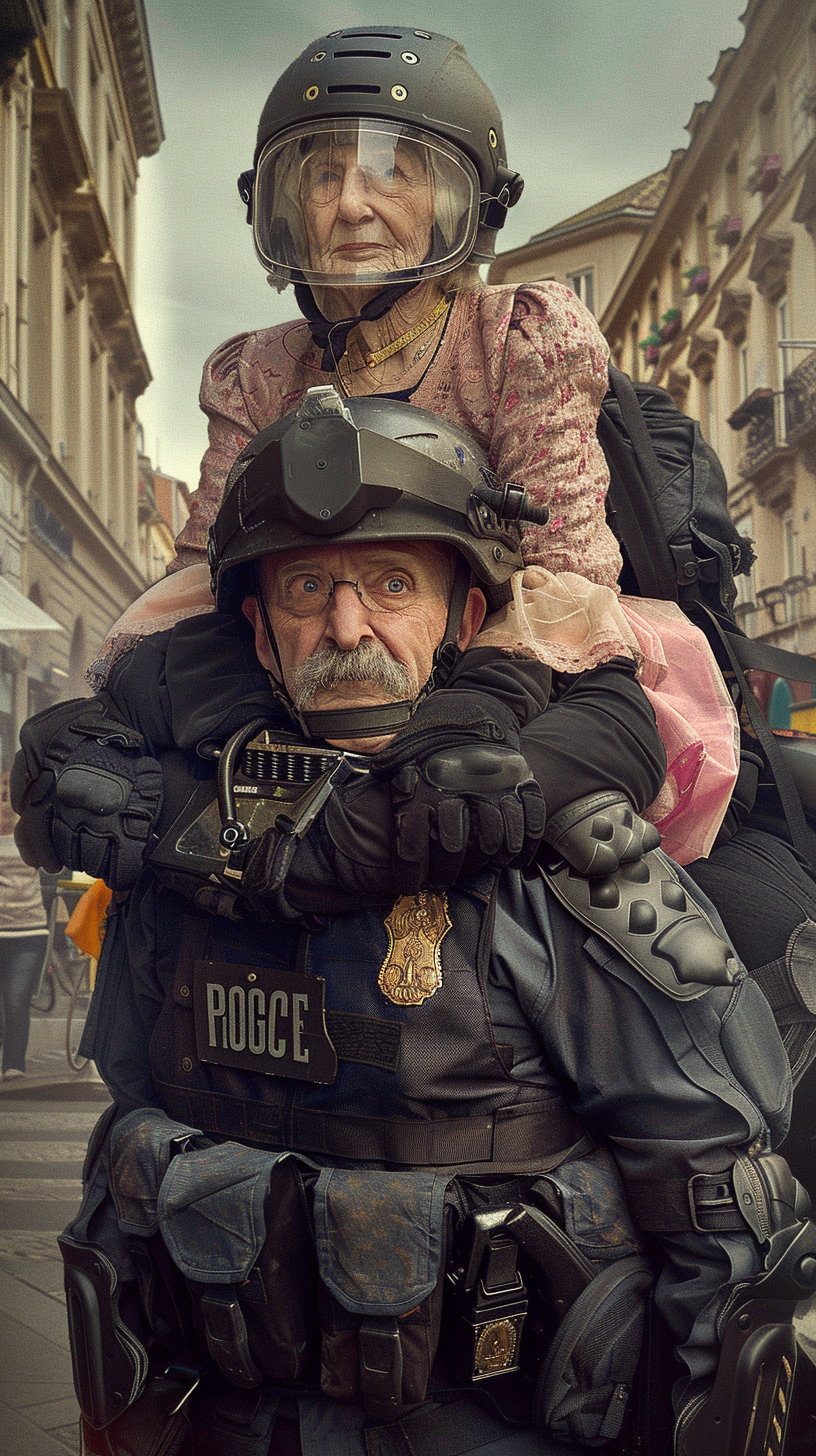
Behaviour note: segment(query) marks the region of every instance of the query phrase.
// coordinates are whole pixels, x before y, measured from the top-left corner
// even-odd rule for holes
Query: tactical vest
[[[441,896],[426,892],[398,899],[394,906],[330,921],[324,929],[309,932],[290,925],[227,922],[183,908],[173,982],[151,1040],[151,1070],[162,1104],[172,1116],[214,1135],[328,1159],[404,1166],[543,1170],[559,1162],[583,1134],[542,1057],[539,1080],[511,1078],[513,1047],[498,1044],[488,1011],[487,982],[498,879],[487,876]]]

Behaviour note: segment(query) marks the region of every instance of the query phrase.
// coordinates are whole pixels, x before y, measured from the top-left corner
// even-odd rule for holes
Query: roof
[[[617,216],[652,216],[657,210],[667,189],[669,178],[669,168],[665,168],[634,183],[605,199],[543,231],[532,236],[526,246],[556,237],[565,232],[571,232],[591,223],[596,223]]]

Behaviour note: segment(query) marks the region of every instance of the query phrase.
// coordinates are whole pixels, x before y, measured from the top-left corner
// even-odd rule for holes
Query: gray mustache
[[[309,708],[318,692],[349,682],[372,684],[381,689],[386,700],[402,701],[414,698],[417,689],[409,669],[395,659],[378,642],[363,642],[353,649],[325,648],[314,653],[293,672],[292,679],[292,697],[297,711],[303,711]]]

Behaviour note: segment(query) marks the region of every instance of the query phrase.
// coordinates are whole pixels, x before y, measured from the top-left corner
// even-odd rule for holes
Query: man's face
[[[421,147],[402,140],[395,148],[388,139],[369,134],[365,151],[360,153],[357,142],[345,144],[340,140],[325,141],[306,159],[301,177],[300,200],[309,243],[311,269],[328,274],[389,273],[420,264],[430,248],[435,196]]]
[[[288,691],[299,710],[344,709],[414,699],[430,674],[435,650],[444,635],[453,570],[453,555],[429,543],[388,542],[380,544],[311,546],[264,558],[260,564],[260,580]],[[256,651],[263,666],[277,676],[278,671],[255,598],[247,598],[242,609],[255,628]],[[479,589],[470,590],[457,645],[466,647],[482,623],[486,603]],[[390,740],[384,739],[345,740],[342,746],[374,754]]]

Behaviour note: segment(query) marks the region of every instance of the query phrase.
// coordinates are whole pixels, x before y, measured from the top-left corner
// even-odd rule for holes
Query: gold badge
[[[518,1366],[514,1362],[517,1343],[517,1321],[508,1318],[492,1322],[482,1327],[477,1339],[474,1362],[474,1373],[476,1377],[495,1374]]]
[[[400,896],[384,922],[389,935],[389,948],[379,973],[378,984],[381,991],[392,1003],[399,1005],[419,1005],[432,996],[442,986],[441,942],[452,926],[447,911],[447,896],[423,891],[414,896]]]

